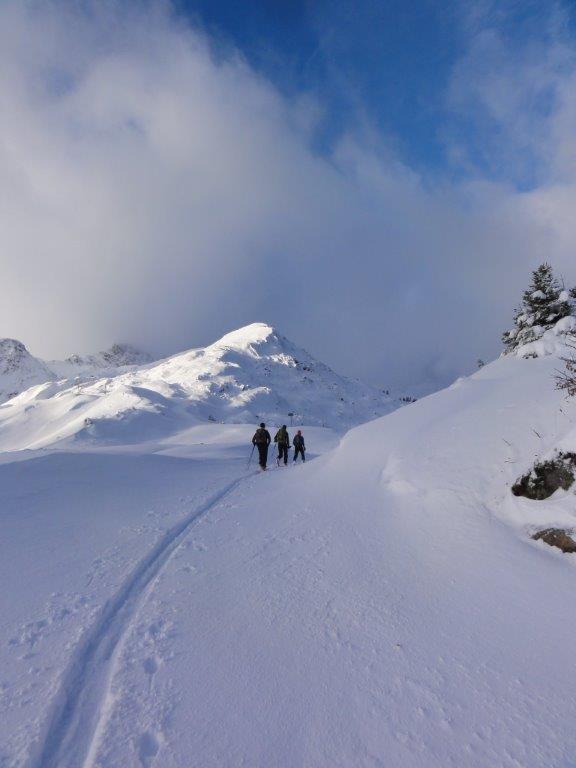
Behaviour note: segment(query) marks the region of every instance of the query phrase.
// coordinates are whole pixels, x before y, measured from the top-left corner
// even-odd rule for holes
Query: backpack
[[[262,428],[258,428],[255,434],[254,439],[255,444],[264,444],[268,442],[268,433],[266,429]]]
[[[287,430],[279,429],[275,437],[275,441],[280,445],[289,445],[289,436]]]

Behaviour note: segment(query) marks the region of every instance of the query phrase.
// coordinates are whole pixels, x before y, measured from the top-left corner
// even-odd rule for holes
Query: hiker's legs
[[[264,444],[258,444],[259,458],[259,463],[261,468],[266,469],[268,449],[268,445]]]

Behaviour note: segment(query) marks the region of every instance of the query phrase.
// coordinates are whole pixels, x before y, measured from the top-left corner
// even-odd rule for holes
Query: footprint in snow
[[[148,678],[148,693],[150,694],[153,688],[154,680],[155,675],[159,668],[160,664],[160,659],[153,656],[151,656],[146,658],[143,662],[143,667],[144,671]]]
[[[157,658],[152,656],[147,658],[143,661],[143,667],[146,674],[151,678],[155,675],[158,670],[160,665],[160,660]]]
[[[141,765],[144,768],[150,768],[159,751],[161,745],[157,736],[151,732],[147,731],[140,736],[138,744],[138,753]]]

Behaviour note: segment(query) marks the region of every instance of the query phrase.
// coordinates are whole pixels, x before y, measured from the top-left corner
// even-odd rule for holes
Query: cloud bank
[[[236,51],[222,48],[172,14],[167,5],[48,2],[6,1],[0,7],[0,260],[3,287],[0,305],[0,335],[22,339],[34,353],[49,357],[104,347],[116,339],[130,341],[161,354],[208,342],[232,328],[254,321],[267,321],[342,372],[388,386],[401,386],[426,379],[440,383],[499,351],[499,338],[532,266],[549,258],[568,279],[576,280],[574,258],[576,69],[570,46],[554,38],[543,51],[521,51],[520,60],[543,103],[537,110],[518,73],[518,57],[506,59],[504,43],[493,29],[476,30],[451,84],[448,103],[459,119],[482,125],[491,136],[496,125],[511,152],[485,144],[495,168],[507,158],[514,166],[507,179],[481,169],[469,147],[454,133],[446,133],[455,164],[466,171],[455,181],[423,179],[399,161],[380,137],[367,130],[344,133],[329,152],[314,149],[323,106],[310,93],[289,100],[249,67]],[[521,190],[513,174],[524,177],[523,158],[529,157],[531,185]],[[496,68],[484,66],[486,47]]]

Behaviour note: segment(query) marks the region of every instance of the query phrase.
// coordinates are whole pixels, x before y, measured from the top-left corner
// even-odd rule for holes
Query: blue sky
[[[455,0],[255,0],[246,3],[229,0],[179,0],[177,7],[193,24],[203,26],[215,41],[237,47],[253,66],[288,94],[307,91],[320,97],[326,116],[319,129],[319,146],[323,148],[342,130],[367,123],[383,134],[406,164],[425,174],[456,176],[466,171],[451,157],[447,146],[454,137],[466,144],[469,159],[483,174],[506,179],[522,188],[533,184],[532,157],[526,156],[522,172],[490,162],[490,139],[485,136],[496,126],[484,125],[479,115],[464,114],[451,106],[447,95],[456,68],[478,37],[487,32],[498,35],[509,56],[523,57],[549,45],[552,39],[572,40],[574,19],[572,4],[541,0],[478,2]],[[551,104],[544,88],[529,104],[536,116],[545,115]]]
[[[212,35],[229,40],[242,51],[252,65],[288,93],[306,91],[319,95],[327,111],[323,129],[326,142],[341,128],[362,119],[369,119],[381,130],[394,136],[404,156],[411,162],[433,167],[442,163],[442,149],[436,133],[442,98],[454,60],[459,55],[459,42],[454,10],[446,10],[449,4],[428,1],[354,2],[350,0],[309,2],[293,1],[239,3],[226,0],[188,0],[180,6],[190,18],[203,24]]]

